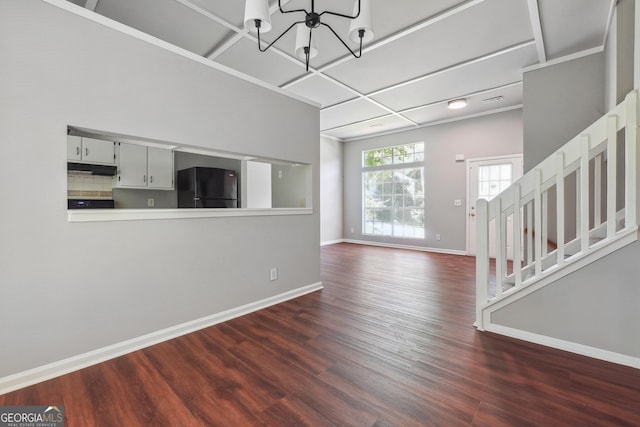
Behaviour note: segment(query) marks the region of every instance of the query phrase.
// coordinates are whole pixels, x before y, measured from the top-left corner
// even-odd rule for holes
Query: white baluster
[[[515,288],[520,287],[522,282],[522,262],[521,239],[523,234],[521,217],[520,204],[521,191],[519,182],[518,183],[513,184],[513,202],[514,206],[513,219],[513,231],[514,235],[513,242],[513,269],[515,280]]]
[[[535,225],[532,233],[535,239],[534,248],[535,254],[534,258],[535,266],[535,276],[539,276],[542,272],[542,233],[541,231],[542,227],[541,184],[541,170],[537,167],[534,171],[534,219]]]
[[[492,200],[496,207],[495,222],[495,249],[496,271],[496,297],[500,297],[502,295],[504,278],[506,254],[503,235],[504,235],[506,220],[502,212],[502,200],[499,196]]]
[[[557,152],[556,177],[556,191],[557,233],[557,264],[560,265],[564,264],[565,259],[565,190],[564,167],[565,167],[564,160],[564,152]]]
[[[607,238],[611,238],[616,234],[617,210],[617,201],[616,197],[617,179],[617,117],[614,115],[608,117],[607,122],[607,181]]]
[[[581,250],[584,254],[588,250],[589,246],[589,142],[590,140],[589,135],[581,135],[580,154],[580,193],[580,204],[578,205],[580,210],[580,232],[579,236],[581,241]]]
[[[541,256],[544,257],[548,254],[548,191],[542,192],[542,234],[541,238],[542,244],[541,249],[542,251]]]
[[[594,161],[594,227],[598,227],[602,222],[601,214],[602,200],[602,187],[601,183],[602,175],[602,153],[600,153],[595,156]]]
[[[526,206],[527,214],[527,232],[528,230],[527,239],[527,265],[531,265],[533,262],[533,210],[532,201],[529,201]]]

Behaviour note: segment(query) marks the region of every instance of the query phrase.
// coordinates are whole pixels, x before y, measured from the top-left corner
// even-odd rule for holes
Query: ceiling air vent
[[[482,102],[485,104],[490,104],[503,101],[505,99],[501,96],[496,96],[498,97],[487,98],[489,99],[484,99]]]

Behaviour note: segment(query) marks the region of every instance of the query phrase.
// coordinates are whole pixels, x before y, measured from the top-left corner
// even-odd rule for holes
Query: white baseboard
[[[404,245],[388,243],[368,241],[349,239],[343,239],[342,242],[356,244],[367,245],[400,249],[414,250],[419,251],[438,253],[446,254],[461,255],[467,255],[467,252],[462,250],[457,250],[437,248],[426,247],[410,245]]]
[[[0,395],[94,365],[156,344],[245,315],[291,299],[296,298],[323,288],[323,283],[319,282],[261,300],[161,330],[62,360],[8,376],[0,378]]]
[[[342,243],[346,241],[343,239],[338,239],[336,240],[324,241],[319,245],[324,246],[335,244]]]
[[[534,343],[581,355],[605,361],[640,369],[640,358],[626,355],[577,343],[563,340],[522,330],[494,324],[485,325],[486,331]]]

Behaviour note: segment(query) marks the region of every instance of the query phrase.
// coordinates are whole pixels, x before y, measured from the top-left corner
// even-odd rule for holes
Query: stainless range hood
[[[111,176],[115,176],[117,172],[116,166],[108,165],[87,164],[81,163],[68,162],[68,171],[71,171],[80,173],[84,173],[92,175]]]

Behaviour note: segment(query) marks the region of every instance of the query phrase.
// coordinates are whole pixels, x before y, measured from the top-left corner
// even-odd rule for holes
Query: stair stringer
[[[481,308],[482,326],[479,330],[486,331],[558,349],[640,369],[640,352],[637,356],[632,356],[547,335],[535,333],[522,329],[496,324],[491,317],[500,310],[526,298],[530,295],[550,285],[558,283],[565,277],[580,270],[593,263],[624,248],[640,239],[640,233],[637,226],[620,231],[614,238],[605,240],[598,243],[588,252],[574,255],[566,261],[562,267],[553,267],[546,271],[539,277],[523,283],[522,287],[512,289],[504,292],[500,298],[495,298]],[[636,277],[629,277],[629,280],[640,285],[640,269]],[[540,317],[548,314],[544,311],[538,311]]]

